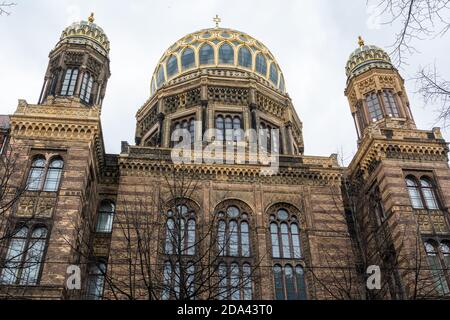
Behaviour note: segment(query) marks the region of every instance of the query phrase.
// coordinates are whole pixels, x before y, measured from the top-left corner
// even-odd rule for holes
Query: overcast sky
[[[212,19],[218,13],[222,20],[221,26],[245,32],[264,43],[273,53],[284,73],[287,90],[304,125],[305,154],[327,156],[342,149],[348,162],[356,151],[356,135],[348,104],[344,94],[346,79],[344,68],[349,55],[357,46],[357,37],[360,33],[367,43],[387,48],[394,40],[395,27],[378,23],[372,10],[361,0],[310,0],[256,1],[230,0],[226,1],[206,0],[123,1],[109,0],[82,1],[66,0],[13,0],[17,3],[10,16],[0,16],[0,114],[12,114],[16,108],[18,99],[24,99],[31,103],[37,103],[48,62],[48,53],[55,46],[63,29],[72,22],[81,19],[86,20],[91,11],[95,12],[96,21],[106,32],[111,43],[110,55],[112,75],[109,81],[102,112],[102,125],[107,153],[119,153],[122,139],[134,143],[135,113],[150,95],[150,80],[156,64],[164,51],[178,39],[189,33],[214,26]],[[435,107],[425,108],[420,96],[416,92],[415,82],[411,79],[420,66],[436,63],[444,77],[450,79],[450,62],[448,58],[450,43],[448,36],[418,43],[416,47],[420,52],[411,57],[401,73],[405,79],[413,113],[418,127],[422,129],[429,129],[435,125]],[[445,139],[450,140],[450,132],[444,131]]]

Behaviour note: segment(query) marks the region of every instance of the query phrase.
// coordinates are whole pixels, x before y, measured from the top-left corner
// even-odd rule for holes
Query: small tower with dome
[[[352,115],[354,120],[359,141],[364,137],[366,128],[381,127],[390,127],[415,128],[414,120],[410,110],[408,97],[404,85],[404,81],[397,69],[393,65],[389,56],[383,49],[373,45],[366,45],[361,35],[358,40],[359,47],[350,55],[345,68],[347,79],[347,86],[345,92],[349,102]]]
[[[95,23],[93,12],[86,21],[81,21],[75,22],[66,28],[62,33],[60,38],[55,47],[49,54],[49,62],[39,100],[39,104],[58,104],[73,105],[80,102],[80,106],[90,107],[95,106],[101,107],[105,93],[108,80],[110,76],[110,63],[109,56],[110,44],[108,38],[102,28]]]

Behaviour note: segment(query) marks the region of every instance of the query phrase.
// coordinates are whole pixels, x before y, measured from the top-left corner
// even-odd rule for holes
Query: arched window
[[[200,65],[209,65],[214,64],[214,49],[208,44],[204,44],[201,48],[199,52],[199,61]]]
[[[184,71],[192,68],[195,67],[195,55],[193,49],[189,48],[187,48],[183,51],[181,59],[182,69]]]
[[[383,114],[378,96],[375,92],[374,92],[367,94],[365,97],[370,117],[370,121],[377,121],[383,118]]]
[[[176,56],[172,55],[171,55],[168,60],[166,66],[167,73],[167,77],[170,78],[174,75],[178,73],[178,62]]]
[[[244,46],[240,48],[238,54],[238,64],[241,66],[252,69],[252,56],[249,49],[246,47]]]
[[[450,292],[448,283],[446,279],[444,270],[449,266],[445,266],[444,253],[440,251],[443,247],[438,245],[435,241],[429,240],[424,243],[427,256],[428,263],[432,274],[434,279],[434,286],[440,295],[445,295],[450,293]],[[444,250],[447,249],[444,241]]]
[[[405,180],[412,205],[414,209],[421,209],[438,210],[439,208],[436,192],[434,185],[432,182],[432,180],[427,177],[422,177],[419,181],[413,176],[407,176]]]
[[[276,85],[275,86],[278,84],[278,70],[275,64],[276,63],[271,63],[270,68],[270,75],[269,77],[272,83]]]
[[[234,116],[233,121],[233,132],[234,130],[233,139],[235,141],[241,141],[243,137],[242,136],[241,118],[238,116]]]
[[[86,103],[90,103],[92,89],[94,80],[92,76],[89,72],[84,72],[80,92],[80,99]]]
[[[219,253],[224,256],[245,257],[250,257],[251,254],[250,249],[250,232],[249,227],[248,214],[244,213],[236,206],[229,206],[226,210],[218,213],[219,220],[218,221],[218,225]]]
[[[161,87],[165,81],[165,79],[164,70],[162,65],[160,65],[158,69],[156,78],[156,82],[158,89],[161,88]]]
[[[91,263],[89,267],[87,290],[87,300],[102,300],[103,296],[105,277],[107,269],[107,265],[104,261],[100,261],[96,263]]]
[[[415,179],[416,178],[408,177],[405,180],[407,185],[408,191],[413,208],[418,209],[422,209],[424,208],[421,197],[420,193],[420,189]]]
[[[218,253],[222,258],[218,266],[218,299],[244,300],[251,300],[253,295],[252,272],[252,257],[250,235],[250,230],[249,209],[243,204],[235,203],[230,203],[222,204],[216,212],[217,218],[217,233]]]
[[[420,180],[422,194],[427,208],[431,210],[435,210],[439,209],[438,204],[437,202],[434,188],[431,182],[428,178],[425,177]]]
[[[385,89],[382,94],[383,96],[383,101],[386,109],[386,113],[391,117],[400,117],[400,116],[397,103],[393,93],[392,90],[389,90]]]
[[[225,119],[225,140],[228,141],[233,141],[233,121],[231,116],[226,116]]]
[[[303,267],[298,263],[303,260],[301,246],[299,222],[296,215],[293,214],[295,208],[287,204],[277,204],[269,209],[270,217],[269,229],[272,249],[272,257],[275,263],[273,269],[275,293],[275,298],[279,300],[298,300],[306,299],[306,290]]]
[[[284,92],[285,90],[285,85],[284,76],[282,75],[281,74],[279,86],[280,91]]]
[[[172,128],[171,137],[176,140],[178,137],[178,141],[171,141],[172,146],[174,146],[176,142],[177,143],[181,142],[182,138],[183,137],[184,137],[186,133],[184,132],[180,132],[176,133],[176,136],[173,136],[176,130],[181,129],[187,130],[189,134],[190,138],[190,142],[192,145],[195,141],[196,136],[195,129],[195,118],[191,117],[187,118],[181,119],[174,120],[176,121],[172,124]]]
[[[96,228],[96,232],[103,233],[109,233],[112,231],[112,227],[115,213],[115,207],[114,203],[108,200],[103,200],[105,201],[102,201],[99,209]]]
[[[41,156],[37,156],[33,161],[29,172],[27,183],[27,190],[33,191],[40,190],[41,187],[44,179],[44,175],[46,163],[45,158]]]
[[[156,90],[155,81],[156,80],[152,79],[151,84],[151,92],[152,96],[154,94]]]
[[[38,282],[42,263],[46,246],[48,231],[46,227],[38,226],[33,228],[29,228],[25,226],[21,226],[14,230],[9,244],[4,263],[4,267],[0,276],[0,284],[36,285]]]
[[[266,58],[260,52],[256,57],[255,68],[256,72],[264,76],[266,76],[267,72],[267,65]]]
[[[219,48],[219,64],[234,64],[234,50],[229,44],[225,43]]]
[[[50,192],[54,192],[58,190],[60,183],[60,181],[62,174],[64,163],[62,159],[60,158],[55,158],[53,159],[52,159],[49,165],[46,176],[44,186],[44,191]]]
[[[276,264],[273,269],[274,276],[275,298],[277,300],[305,300],[307,299],[305,283],[304,278],[304,268],[300,265],[296,265],[294,269],[291,264],[286,264],[283,268],[280,264]]]
[[[225,127],[224,122],[224,118],[220,115],[216,117],[216,140],[221,141],[225,140],[224,139],[224,131]]]
[[[176,254],[187,255],[194,255],[196,250],[196,228],[195,211],[190,209],[185,205],[178,205],[167,211],[165,246],[165,253],[168,255]]]
[[[270,230],[272,243],[272,258],[283,258],[287,259],[292,258],[299,259],[301,258],[300,237],[297,218],[294,216],[290,216],[287,210],[283,209],[279,209],[275,214],[271,216]]]
[[[68,68],[66,71],[63,83],[61,90],[61,95],[64,96],[69,96],[74,94],[74,92],[78,76],[79,70],[76,68]]]

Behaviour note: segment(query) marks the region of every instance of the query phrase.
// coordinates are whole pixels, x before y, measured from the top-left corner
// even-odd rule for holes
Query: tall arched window
[[[84,72],[80,92],[80,99],[86,103],[90,103],[92,89],[94,80],[92,75],[88,72]]]
[[[189,48],[186,48],[183,52],[181,58],[182,70],[184,71],[192,68],[195,67],[195,55],[193,49]]]
[[[272,257],[274,261],[273,274],[274,278],[275,298],[279,300],[301,300],[306,299],[306,288],[304,278],[304,270],[300,263],[303,259],[301,247],[299,222],[296,215],[292,213],[296,211],[293,206],[286,204],[278,204],[273,206],[269,209],[270,217],[270,223],[269,228],[272,251]]]
[[[378,96],[375,92],[374,92],[367,94],[365,97],[367,105],[370,118],[370,121],[377,121],[383,118],[383,114]]]
[[[270,229],[272,242],[272,254],[273,258],[292,258],[299,259],[301,258],[300,237],[297,218],[295,216],[291,215],[284,209],[279,209],[275,214],[271,215]]]
[[[385,89],[382,94],[383,96],[383,100],[386,110],[386,112],[389,116],[394,117],[400,117],[398,106],[392,90]]]
[[[166,66],[167,73],[167,77],[170,78],[174,75],[178,73],[178,62],[176,56],[172,55],[171,55],[168,60]]]
[[[278,70],[275,64],[276,63],[271,63],[270,68],[270,75],[269,77],[272,83],[276,85],[275,86],[278,84]]]
[[[185,205],[178,205],[167,211],[166,215],[167,219],[166,222],[165,253],[168,255],[178,254],[185,255],[194,255],[196,250],[196,229],[195,210],[190,209]]]
[[[424,201],[428,209],[435,210],[439,209],[438,204],[437,202],[434,188],[430,179],[424,177],[420,179],[421,189]]]
[[[445,275],[445,269],[450,267],[446,262],[449,253],[447,249],[450,249],[447,242],[443,241],[440,245],[435,241],[431,240],[427,240],[424,244],[428,262],[430,269],[434,279],[434,286],[438,293],[442,295],[446,295],[450,293],[448,280]],[[444,249],[444,251],[441,250]]]
[[[114,203],[108,200],[103,200],[105,201],[102,201],[99,209],[96,228],[96,232],[103,233],[110,233],[112,230],[113,223],[115,212],[115,207]]]
[[[4,262],[4,267],[1,271],[0,280],[0,284],[36,285],[38,282],[41,268],[47,241],[48,231],[46,227],[40,226],[29,228],[25,226],[22,226],[13,231]]]
[[[238,201],[220,205],[217,211],[217,233],[218,253],[222,258],[218,266],[218,299],[244,300],[251,300],[253,295],[252,272],[252,257],[250,235],[251,230],[250,223],[249,208]]]
[[[214,49],[209,44],[205,44],[200,48],[199,55],[199,61],[200,65],[209,65],[214,64]]]
[[[165,81],[165,79],[164,70],[162,65],[160,65],[157,72],[156,78],[156,82],[158,89],[161,88],[161,87]]]
[[[29,173],[27,183],[27,190],[33,190],[31,191],[39,190],[43,186],[42,185],[44,178],[44,174],[45,170],[46,162],[45,158],[42,156],[38,156],[33,160]]]
[[[226,116],[225,119],[225,140],[228,141],[233,141],[233,121],[231,116]]]
[[[229,206],[227,209],[218,213],[218,217],[219,245],[219,251],[220,255],[225,256],[246,257],[250,257],[250,242],[249,217],[247,213],[243,213],[237,206]]]
[[[98,262],[89,264],[87,287],[87,300],[101,300],[103,297],[104,286],[106,273],[107,269],[107,264],[103,261]]]
[[[219,48],[219,64],[234,64],[234,50],[229,44],[225,43]]]
[[[436,191],[433,183],[431,179],[426,176],[422,177],[418,180],[413,176],[407,176],[405,180],[412,205],[414,209],[421,209],[438,210],[439,208]]]
[[[255,68],[256,72],[264,76],[266,76],[267,72],[267,64],[266,59],[263,54],[259,53],[256,57]]]
[[[187,118],[179,119],[175,120],[173,124],[172,123],[172,128],[171,137],[172,137],[175,131],[179,129],[184,129],[188,131],[189,133],[190,138],[190,142],[192,145],[195,141],[196,136],[195,129],[195,118],[191,116]],[[179,138],[178,141],[171,141],[172,147],[176,143],[177,143],[181,142],[182,138],[183,137],[185,133],[181,132],[177,132],[177,137],[173,137],[173,139]]]
[[[76,68],[68,68],[66,71],[63,83],[61,90],[61,95],[64,96],[68,96],[73,95],[78,77],[79,70]]]
[[[243,139],[242,134],[241,118],[238,116],[234,116],[233,119],[233,132],[234,130],[233,139],[235,141],[240,141]]]
[[[284,92],[285,90],[285,85],[284,76],[282,75],[281,74],[279,87],[280,91]]]
[[[224,131],[225,129],[224,118],[220,115],[216,117],[216,140],[221,141],[225,140],[224,139]]]
[[[62,159],[58,157],[51,160],[48,168],[45,180],[44,187],[44,191],[51,192],[57,191],[58,190],[62,174],[64,163]]]
[[[244,46],[240,48],[238,54],[238,64],[241,66],[252,69],[252,56],[250,50],[246,47]]]

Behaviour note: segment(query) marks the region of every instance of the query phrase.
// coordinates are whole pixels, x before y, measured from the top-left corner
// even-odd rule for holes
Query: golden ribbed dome
[[[87,21],[83,21],[75,22],[66,28],[62,33],[59,41],[57,47],[61,44],[66,43],[82,44],[86,44],[91,46],[99,52],[106,56],[108,55],[110,48],[110,43],[107,37],[102,28],[101,28],[96,24],[94,22],[93,13]]]
[[[376,46],[372,45],[365,45],[363,40],[360,37],[359,43],[360,47],[353,52],[350,56],[346,65],[346,74],[349,79],[370,69],[375,67],[378,68],[385,68],[390,69],[394,68],[391,62],[389,55],[382,49]]]
[[[285,92],[285,85],[284,78],[278,64],[273,56],[266,46],[252,37],[242,32],[230,29],[216,27],[216,28],[205,29],[187,35],[176,42],[163,54],[155,69],[151,82],[151,94],[153,94],[167,83],[181,75],[192,70],[205,68],[238,69],[245,71],[264,79],[269,85],[282,92]]]

